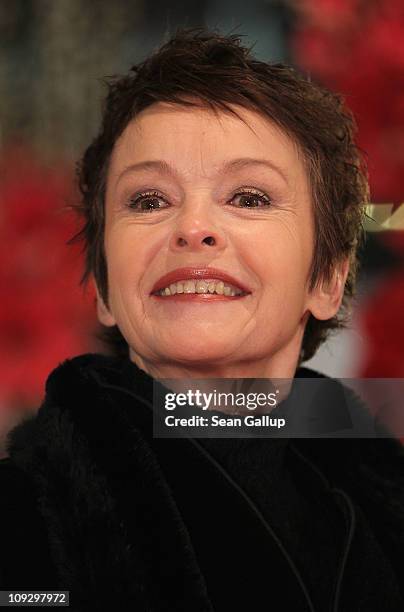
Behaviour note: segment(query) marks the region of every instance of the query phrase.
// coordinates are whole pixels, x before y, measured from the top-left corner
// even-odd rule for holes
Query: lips
[[[251,291],[246,285],[228,273],[216,268],[210,268],[182,267],[174,270],[164,275],[156,282],[151,291],[151,294],[155,293],[171,284],[184,280],[191,280],[214,279],[221,280],[225,283],[231,284],[240,289],[244,292],[249,294]]]

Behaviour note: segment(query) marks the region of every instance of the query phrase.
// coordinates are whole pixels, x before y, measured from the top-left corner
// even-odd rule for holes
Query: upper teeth
[[[206,293],[223,295],[228,296],[240,295],[244,293],[242,290],[236,287],[218,280],[184,280],[172,284],[158,291],[158,294],[166,296],[184,293],[191,293],[206,294]]]

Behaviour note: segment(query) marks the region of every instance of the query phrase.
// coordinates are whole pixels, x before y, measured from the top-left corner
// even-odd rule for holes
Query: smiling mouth
[[[199,298],[205,299],[220,298],[240,298],[249,294],[234,285],[216,279],[190,280],[179,281],[171,284],[163,288],[151,295],[164,298],[176,297],[176,299]]]

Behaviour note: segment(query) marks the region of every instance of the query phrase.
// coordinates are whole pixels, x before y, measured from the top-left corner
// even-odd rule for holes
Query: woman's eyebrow
[[[219,176],[230,171],[239,170],[253,166],[257,166],[266,167],[275,172],[288,184],[288,180],[285,170],[271,160],[265,159],[258,159],[247,157],[243,157],[224,162],[216,171]],[[179,174],[177,170],[167,162],[163,160],[147,160],[132,164],[124,168],[118,177],[116,182],[116,186],[124,176],[131,173],[143,171],[150,172],[158,172],[164,175],[178,178]]]

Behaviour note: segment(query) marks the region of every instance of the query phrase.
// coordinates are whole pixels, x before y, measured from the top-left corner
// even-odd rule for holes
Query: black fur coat
[[[404,486],[402,445],[393,440],[284,440],[270,484],[249,490],[247,479],[256,470],[247,453],[229,472],[201,441],[188,439],[173,440],[155,439],[152,435],[152,379],[129,361],[96,355],[84,355],[63,363],[48,378],[45,399],[37,416],[16,427],[9,437],[9,458],[0,462],[0,590],[70,590],[70,610],[130,610],[136,612],[201,612],[230,610],[291,610],[298,612],[402,612],[404,608]],[[320,376],[308,369],[299,375]]]

